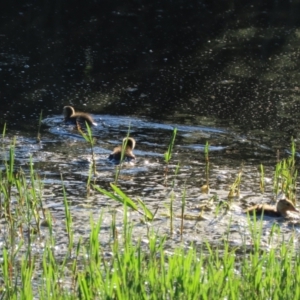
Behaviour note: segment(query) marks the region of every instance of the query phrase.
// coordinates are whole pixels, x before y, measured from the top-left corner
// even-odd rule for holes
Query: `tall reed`
[[[292,138],[291,145],[291,153],[289,157],[281,160],[276,165],[274,177],[274,192],[276,196],[282,192],[290,200],[295,204],[296,200],[296,188],[297,182],[298,172],[295,165],[296,163],[295,157],[296,153],[295,143]]]
[[[165,180],[164,181],[165,186],[167,182],[167,176],[169,167],[169,163],[172,157],[172,154],[174,145],[177,132],[177,128],[174,128],[172,134],[168,147],[167,151],[164,154],[165,163],[166,163],[164,175]]]

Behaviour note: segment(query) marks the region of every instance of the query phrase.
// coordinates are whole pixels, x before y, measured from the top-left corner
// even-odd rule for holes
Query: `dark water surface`
[[[170,199],[174,198],[174,213],[179,213],[184,190],[186,190],[187,213],[197,216],[202,209],[198,207],[215,195],[210,211],[205,211],[203,220],[185,220],[184,245],[201,244],[207,240],[212,243],[220,244],[225,235],[234,245],[251,244],[248,222],[241,209],[253,203],[268,202],[273,199],[272,186],[273,173],[278,153],[282,157],[287,156],[291,136],[298,137],[300,92],[299,81],[300,33],[299,2],[247,1],[240,4],[233,1],[134,1],[98,1],[78,2],[44,1],[39,7],[35,2],[27,1],[21,4],[13,2],[4,6],[1,12],[0,37],[1,44],[0,63],[0,124],[7,124],[7,135],[2,141],[2,159],[7,158],[11,137],[16,136],[16,165],[28,173],[30,156],[44,183],[43,200],[55,219],[54,229],[59,246],[56,252],[65,251],[61,245],[66,245],[65,220],[61,175],[66,189],[74,224],[75,239],[88,237],[91,214],[96,220],[103,211],[103,232],[100,243],[109,250],[110,240],[109,230],[113,211],[117,209],[117,226],[121,232],[123,220],[121,205],[94,191],[87,197],[86,187],[91,157],[90,147],[76,130],[62,123],[62,109],[64,105],[73,105],[76,109],[92,113],[98,126],[92,130],[96,139],[95,150],[98,175],[93,178],[100,187],[110,189],[109,183],[114,181],[116,167],[106,160],[112,149],[121,142],[130,128],[130,135],[137,140],[136,165],[126,165],[121,172],[119,183],[121,189],[134,199],[141,198],[152,211],[158,209],[156,220],[150,225],[141,223],[139,214],[130,211],[130,218],[135,224],[134,233],[147,239],[147,225],[156,232],[169,235],[169,218],[166,214]],[[229,212],[216,214],[216,207],[227,202],[229,189],[240,171],[243,171],[240,197],[235,198]],[[173,155],[169,168],[168,182],[164,184],[165,165],[163,155],[168,146],[172,130],[178,128]],[[201,187],[205,182],[205,168],[203,150],[207,140],[210,145],[210,195],[202,194]],[[291,233],[299,233],[297,222],[279,220],[282,232],[281,238],[288,239]],[[180,219],[175,217],[173,238],[166,242],[172,248],[180,243]],[[265,164],[266,190],[264,195],[260,194],[258,168],[261,163]],[[263,239],[266,245],[274,220],[265,218]],[[40,143],[36,142],[39,115],[43,109],[43,123]],[[174,176],[178,163],[179,173]]]
[[[32,132],[42,108],[44,116],[61,113],[62,107],[67,104],[72,104],[79,109],[85,109],[93,113],[135,116],[149,116],[159,121],[169,120],[173,123],[200,125],[207,118],[230,127],[236,126],[246,133],[252,132],[256,135],[269,136],[275,133],[276,142],[287,141],[291,135],[297,136],[299,124],[299,33],[298,2],[248,1],[242,3],[211,1],[173,1],[165,3],[158,1],[141,1],[133,3],[124,1],[78,2],[72,1],[65,3],[46,1],[41,6],[29,1],[22,4],[3,5],[0,33],[2,47],[0,59],[1,97],[0,118],[11,126],[19,127]]]

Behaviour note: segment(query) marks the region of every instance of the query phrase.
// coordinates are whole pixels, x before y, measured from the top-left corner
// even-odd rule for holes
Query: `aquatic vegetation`
[[[174,128],[172,134],[168,147],[167,151],[164,154],[165,163],[166,163],[165,171],[164,175],[165,179],[164,183],[166,186],[167,180],[167,176],[169,167],[169,163],[172,157],[172,154],[174,145],[177,132],[177,128]]]
[[[111,183],[110,185],[114,192],[114,194],[107,191],[103,189],[98,186],[94,185],[94,189],[114,200],[119,202],[128,207],[138,212],[147,218],[145,219],[147,220],[153,220],[155,214],[151,213],[151,212],[146,206],[142,200],[138,199],[138,204],[142,207],[142,211],[140,211],[136,203],[119,188],[114,184]]]
[[[277,163],[274,176],[274,192],[276,196],[281,192],[285,194],[287,198],[295,204],[296,202],[296,184],[298,173],[295,164],[296,163],[295,158],[296,153],[294,140],[292,138],[291,147],[291,155],[287,158],[282,160]]]
[[[240,189],[241,179],[243,171],[241,170],[240,170],[236,177],[235,181],[234,181],[230,187],[230,189],[228,195],[228,199],[231,200],[235,197],[239,198],[240,194]]]
[[[79,131],[82,136],[90,146],[91,152],[91,160],[92,162],[90,166],[88,179],[87,182],[87,196],[89,196],[90,192],[90,185],[92,177],[92,175],[96,176],[97,175],[96,166],[95,154],[94,150],[94,146],[96,141],[92,134],[92,132],[91,128],[87,122],[86,123],[86,129],[87,133],[84,132],[80,129],[82,128],[78,128]]]

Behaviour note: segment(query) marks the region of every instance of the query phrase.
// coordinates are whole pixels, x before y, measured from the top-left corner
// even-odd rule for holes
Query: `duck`
[[[265,204],[258,204],[249,208],[245,210],[245,212],[251,214],[256,213],[256,215],[260,215],[263,214],[264,216],[279,217],[286,217],[288,216],[287,212],[290,211],[299,212],[296,208],[292,202],[286,199],[281,199],[277,202],[276,206]]]
[[[124,158],[130,161],[135,159],[135,155],[133,153],[133,149],[135,148],[136,142],[134,138],[131,137],[127,137],[123,139],[123,144],[118,146],[114,148],[113,152],[109,155],[108,159],[110,160],[117,161],[121,161],[122,149],[125,145]]]
[[[94,121],[90,114],[82,112],[75,112],[75,109],[71,106],[64,106],[63,110],[64,120],[65,122],[73,124],[80,128],[79,124],[85,124],[85,122],[87,122],[89,126],[95,126],[97,125]]]

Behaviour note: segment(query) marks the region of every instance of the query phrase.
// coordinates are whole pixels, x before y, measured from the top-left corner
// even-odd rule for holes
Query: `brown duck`
[[[126,146],[125,147],[124,156],[124,159],[131,160],[135,159],[135,155],[133,154],[133,150],[135,147],[136,142],[135,141],[133,138],[129,137],[123,139],[123,144],[114,148],[113,152],[110,154],[108,158],[109,160],[120,161],[122,153],[122,147]]]
[[[246,213],[253,214],[255,210],[257,216],[258,215],[264,214],[265,216],[278,217],[286,217],[287,215],[287,211],[292,211],[299,212],[295,207],[293,203],[290,201],[286,199],[282,199],[277,202],[276,206],[274,206],[266,204],[258,204],[249,208],[245,211]]]
[[[73,124],[80,128],[80,124],[85,124],[85,122],[87,122],[89,126],[96,125],[97,125],[94,121],[92,117],[87,113],[81,112],[75,112],[75,109],[71,106],[65,106],[63,109],[64,120],[65,122]]]

